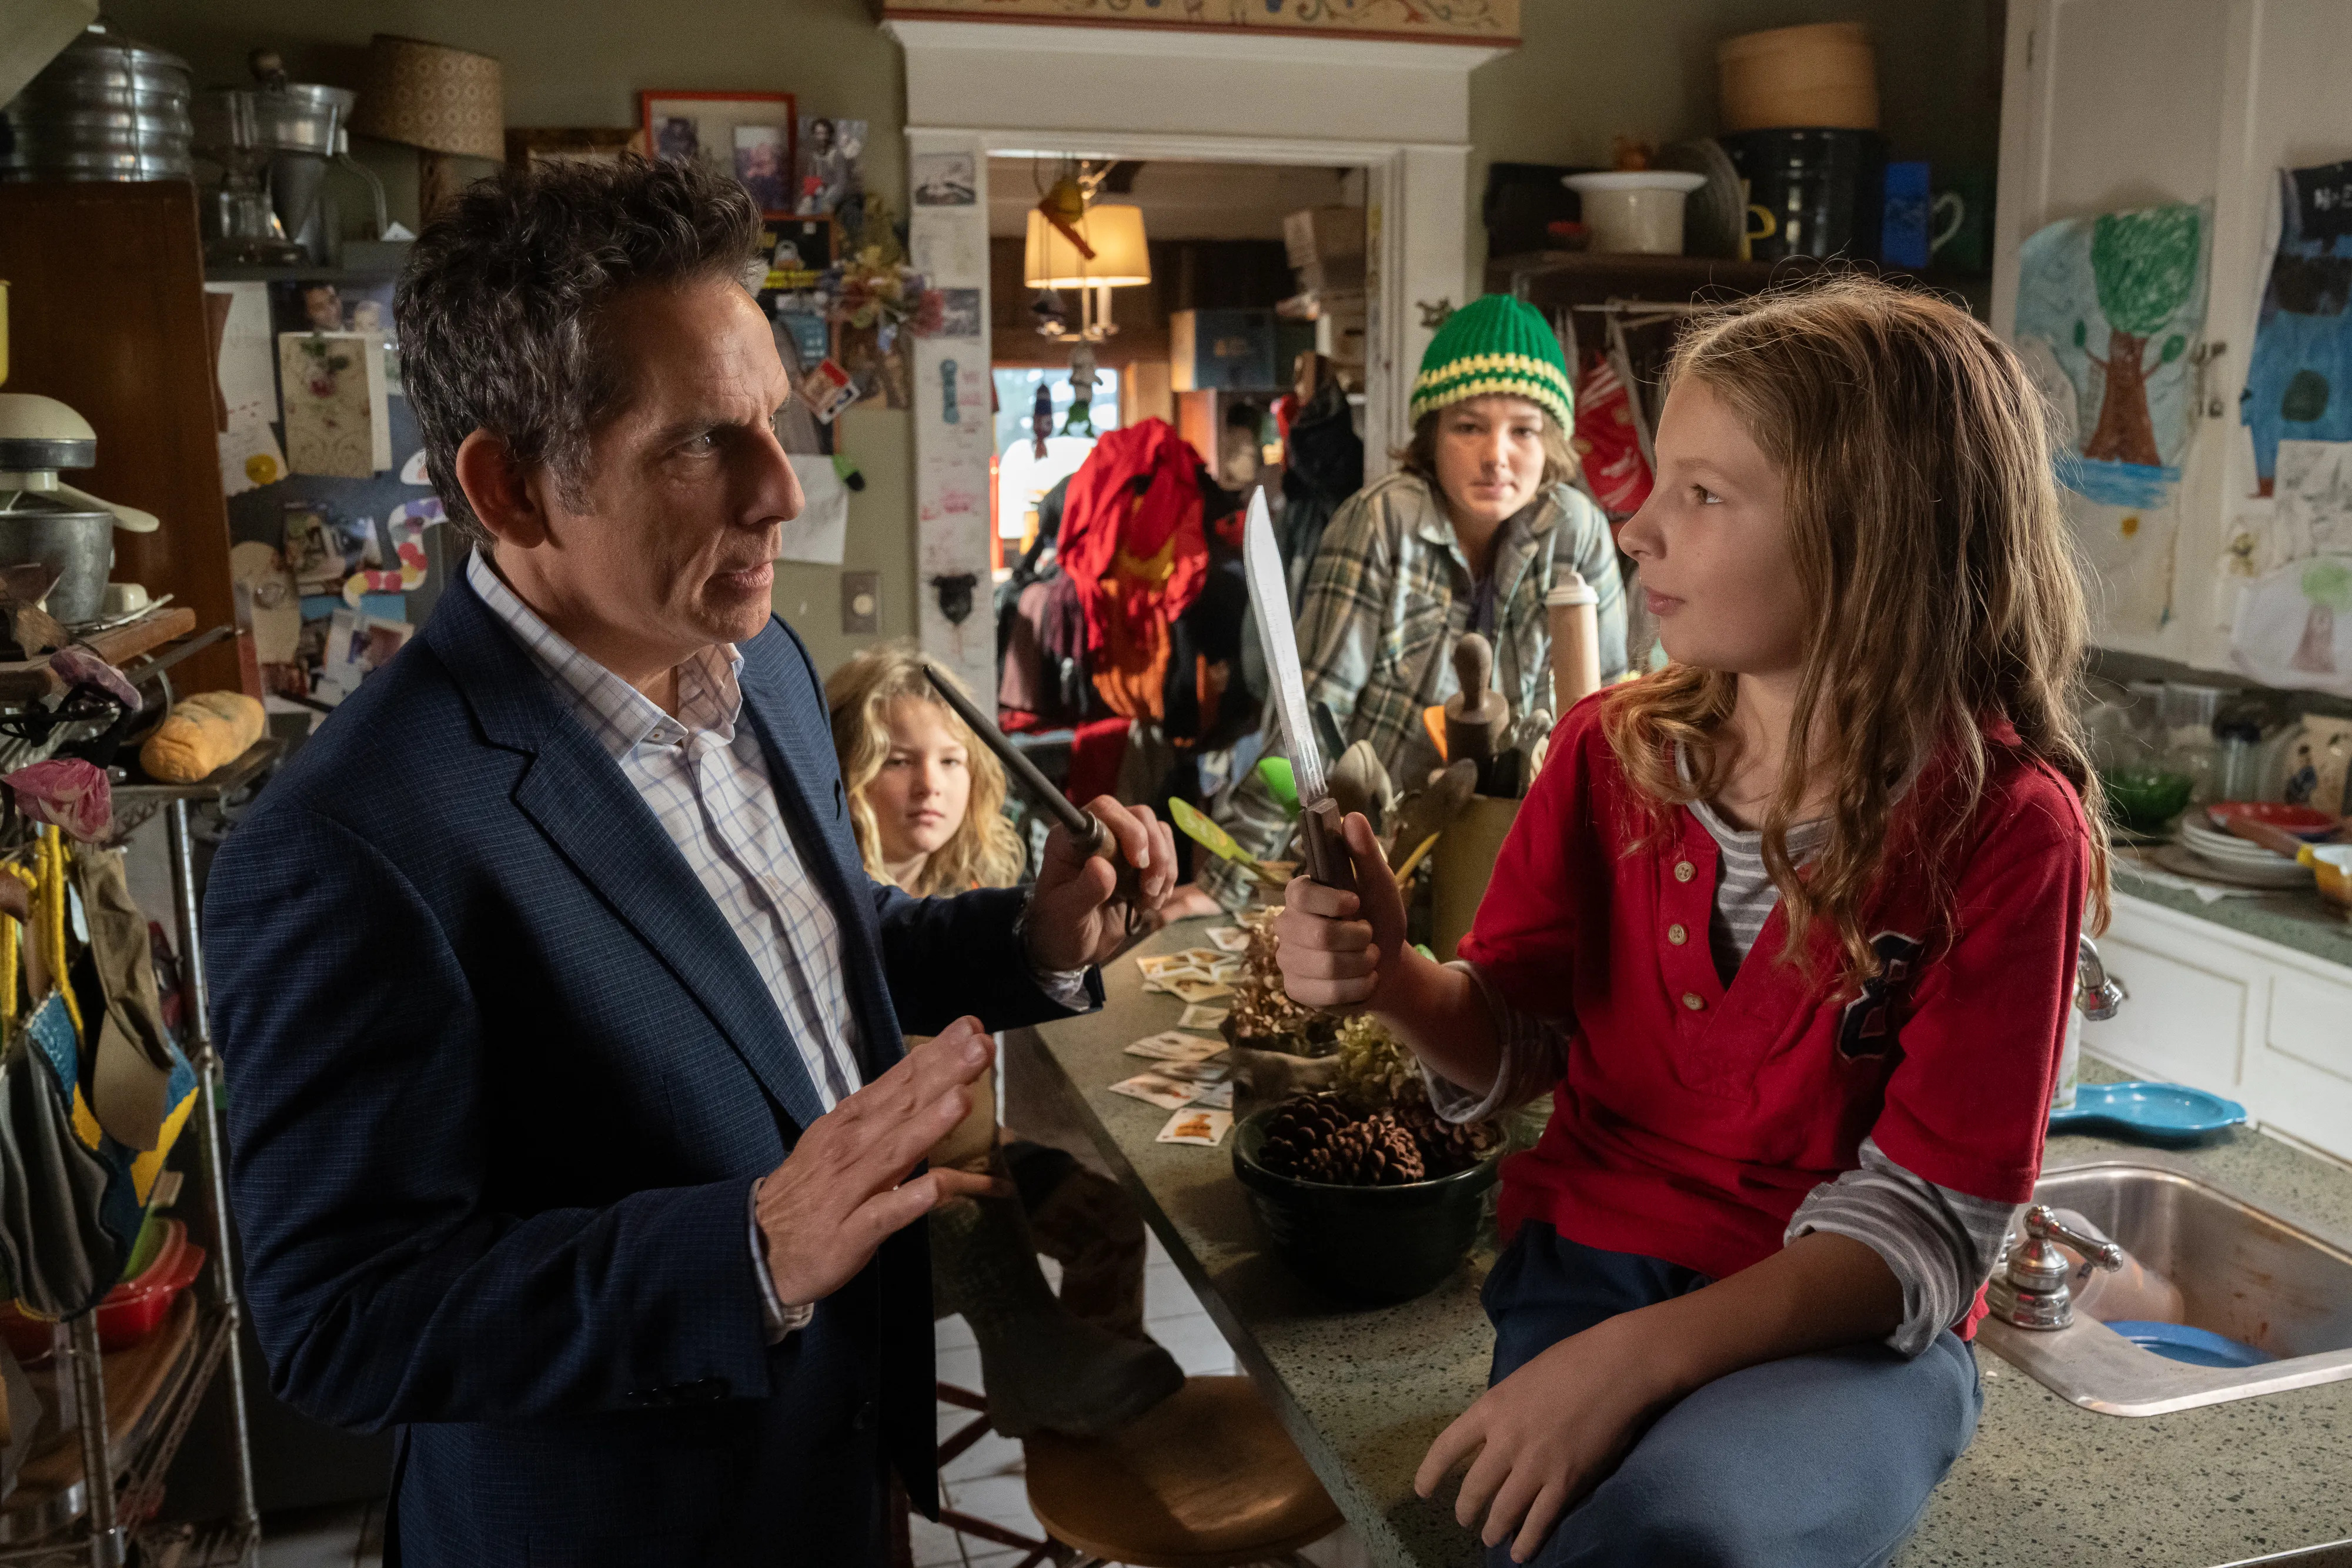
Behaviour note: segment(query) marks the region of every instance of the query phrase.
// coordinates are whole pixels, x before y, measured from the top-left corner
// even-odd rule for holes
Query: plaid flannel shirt
[[[1457,691],[1450,652],[1469,623],[1475,586],[1470,569],[1442,506],[1425,480],[1402,470],[1375,482],[1347,501],[1331,519],[1309,570],[1296,625],[1307,700],[1326,703],[1348,741],[1370,740],[1400,791],[1412,790],[1440,760],[1421,715]],[[1517,718],[1549,702],[1549,632],[1544,604],[1558,563],[1573,567],[1597,593],[1602,680],[1613,681],[1625,672],[1626,610],[1615,547],[1604,516],[1588,497],[1566,485],[1553,487],[1505,525],[1493,557],[1495,682]],[[1292,828],[1255,768],[1222,798],[1212,813],[1245,852],[1260,859],[1280,858]],[[1251,880],[1231,862],[1211,858],[1195,880],[1228,906],[1238,907],[1251,896]],[[1286,755],[1274,703],[1268,700],[1263,754]]]

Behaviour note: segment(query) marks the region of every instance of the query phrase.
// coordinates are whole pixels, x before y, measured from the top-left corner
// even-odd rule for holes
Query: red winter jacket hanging
[[[1093,681],[1108,706],[1124,717],[1160,720],[1171,643],[1170,623],[1189,607],[1203,585],[1208,561],[1202,529],[1198,455],[1171,425],[1157,418],[1103,435],[1069,483],[1057,546],[1059,563],[1077,589],[1086,619]]]

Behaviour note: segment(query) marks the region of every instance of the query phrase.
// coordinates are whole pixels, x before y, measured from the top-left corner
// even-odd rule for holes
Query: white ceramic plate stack
[[[2310,885],[2315,878],[2311,869],[2259,845],[2214,828],[2200,810],[2193,810],[2183,817],[2180,826],[2181,844],[2195,871],[2217,881],[2234,881],[2238,885],[2290,888]],[[2190,870],[2176,862],[2170,869]]]

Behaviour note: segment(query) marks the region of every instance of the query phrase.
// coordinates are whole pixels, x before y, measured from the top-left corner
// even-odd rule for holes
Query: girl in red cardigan
[[[2035,1181],[2083,917],[2105,912],[2105,841],[2088,828],[2097,794],[2065,696],[2084,646],[2084,603],[2069,555],[2039,400],[2014,355],[1970,317],[1926,297],[1853,278],[1748,302],[1692,324],[1675,352],[1657,437],[1658,486],[1622,533],[1672,663],[1565,716],[1455,963],[1436,965],[1406,945],[1401,899],[1360,819],[1348,823],[1362,897],[1295,881],[1277,927],[1286,988],[1302,1003],[1371,1012],[1418,1053],[1442,1110],[1468,1120],[1551,1092],[1555,1111],[1538,1146],[1506,1165],[1500,1210],[1507,1243],[1484,1293],[1497,1337],[1490,1389],[1433,1445],[1416,1480],[1423,1495],[1466,1461],[1455,1511],[1501,1563],[1863,1565],[1890,1557],[1973,1432],[1981,1400],[1969,1344],[2002,1236]]]

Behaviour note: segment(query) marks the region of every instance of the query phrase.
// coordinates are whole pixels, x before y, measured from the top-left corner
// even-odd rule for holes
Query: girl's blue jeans
[[[1971,1347],[1948,1330],[1917,1356],[1906,1359],[1879,1343],[1859,1344],[1759,1364],[1715,1380],[1674,1406],[1646,1431],[1613,1473],[1557,1524],[1533,1562],[1544,1568],[1868,1568],[1885,1563],[1917,1522],[1930,1493],[1973,1436],[1983,1401]],[[1525,1225],[1491,1271],[1482,1300],[1497,1335],[1490,1383],[1498,1383],[1553,1344],[1618,1313],[1680,1295],[1709,1282],[1695,1271],[1645,1256],[1601,1250],[1559,1238],[1549,1225]],[[1488,1552],[1489,1568],[1508,1568],[1508,1542]]]

